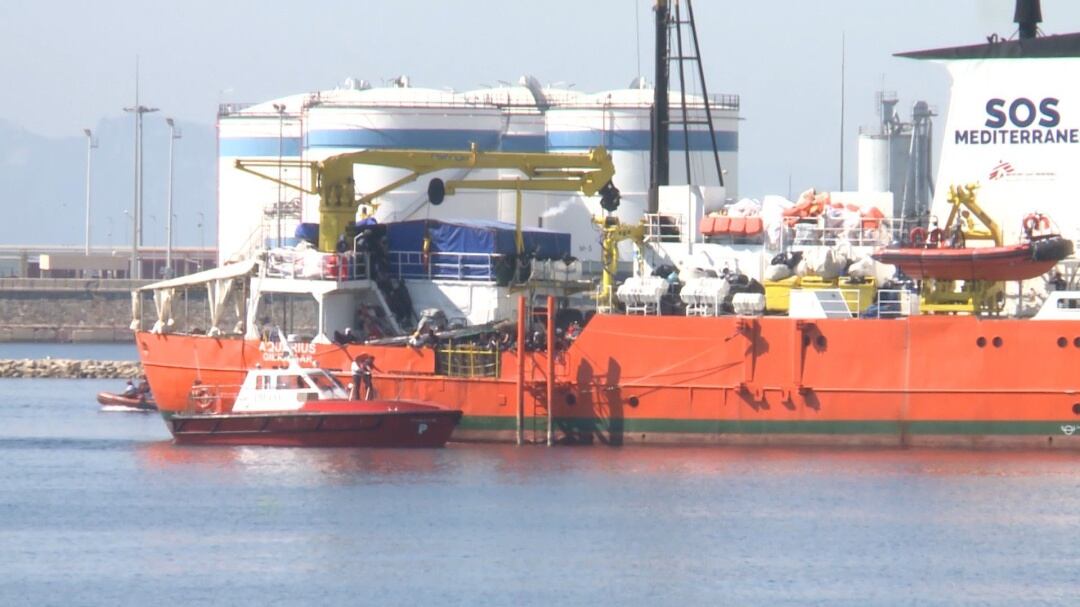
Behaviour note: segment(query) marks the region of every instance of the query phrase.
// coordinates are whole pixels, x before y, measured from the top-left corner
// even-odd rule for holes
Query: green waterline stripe
[[[555,418],[552,423],[559,431],[570,432],[681,433],[692,434],[772,434],[873,435],[1060,435],[1067,433],[1062,427],[1071,427],[1080,438],[1080,420],[1065,421],[864,421],[720,420],[639,419]],[[487,431],[513,431],[516,427],[515,418],[510,416],[464,416],[459,427],[464,430]],[[525,419],[525,429],[530,430],[546,425],[546,419],[539,417]]]
[[[797,434],[842,435],[1058,435],[1067,434],[1065,428],[1071,428],[1080,438],[1080,420],[1048,421],[921,421],[899,422],[895,421],[745,420],[689,420],[658,418],[629,418],[620,420],[558,417],[552,421],[557,431],[580,433],[594,432],[715,434]],[[459,425],[462,430],[475,431],[513,431],[517,428],[514,416],[464,416]],[[546,419],[542,417],[525,418],[525,429],[532,431],[546,426]],[[162,416],[167,420],[171,417],[171,413],[163,411]]]

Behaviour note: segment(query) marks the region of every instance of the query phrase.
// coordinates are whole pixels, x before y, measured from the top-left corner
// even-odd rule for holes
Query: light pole
[[[205,218],[204,213],[201,211],[197,213],[199,217],[199,222],[197,226],[199,228],[200,238],[200,248],[198,262],[198,267],[201,271],[203,266],[204,244],[204,232]]]
[[[127,220],[131,221],[133,227],[135,224],[135,215],[131,211],[127,211],[124,207],[123,213]],[[132,229],[132,238],[135,238],[135,234],[139,231]],[[133,273],[128,276],[133,279],[136,277]],[[123,233],[123,227],[119,230]]]
[[[133,113],[135,117],[134,191],[134,202],[132,257],[131,261],[132,269],[131,278],[136,279],[141,278],[141,269],[139,265],[138,249],[142,241],[142,200],[143,191],[142,134],[143,114],[159,111],[158,109],[141,105],[139,101],[139,82],[138,59],[136,65],[135,103],[132,107],[124,108],[125,112]]]
[[[278,166],[278,194],[275,206],[276,228],[276,246],[281,248],[282,244],[282,183],[283,141],[283,118],[286,107],[285,104],[280,104],[276,103],[271,106],[277,112],[279,117]]]
[[[173,274],[172,265],[173,223],[173,188],[174,166],[174,144],[176,140],[181,138],[181,134],[180,130],[176,128],[174,121],[171,117],[165,120],[170,129],[169,162],[167,208],[167,221],[166,266],[166,276],[170,278]]]
[[[131,222],[134,227],[136,225],[134,214],[125,209],[121,211],[125,217]],[[133,268],[139,268],[138,267],[138,262],[137,258],[133,258]],[[128,275],[130,279],[134,279],[136,274],[132,273]],[[133,229],[133,239],[137,234],[137,229]],[[134,269],[131,271],[134,272]]]
[[[90,223],[91,201],[91,154],[93,149],[98,147],[98,141],[93,137],[91,129],[82,129],[87,139],[86,185],[85,239],[84,254],[89,256],[90,252],[90,246],[91,230]]]

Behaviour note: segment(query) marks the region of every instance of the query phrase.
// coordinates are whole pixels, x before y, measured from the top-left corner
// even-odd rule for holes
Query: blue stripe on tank
[[[501,140],[500,145],[500,150],[507,152],[542,152],[546,151],[546,137],[543,135],[504,135]]]
[[[475,142],[481,150],[499,150],[511,152],[533,152],[582,150],[603,145],[613,151],[649,151],[651,142],[649,130],[619,131],[553,131],[543,135],[507,135],[500,138],[499,132],[485,130],[415,129],[349,130],[313,130],[307,134],[307,148],[408,149],[447,150],[465,150]],[[276,137],[222,137],[219,141],[219,157],[256,157],[299,156],[302,148],[302,139],[294,137],[280,139]],[[738,133],[734,131],[716,131],[717,144],[720,151],[733,152],[738,151]],[[707,131],[690,131],[690,150],[695,151],[707,151],[711,149],[711,142]],[[684,133],[674,129],[670,134],[670,148],[674,151],[684,149]]]
[[[493,130],[459,129],[334,129],[330,130],[311,130],[307,136],[307,149],[333,147],[375,149],[468,150],[473,142],[482,150],[494,150],[498,144],[500,132]]]
[[[648,151],[651,147],[651,131],[644,130],[607,131],[552,131],[547,134],[547,145],[549,150],[582,150],[603,145],[610,150],[619,151]],[[734,152],[738,150],[738,133],[734,131],[715,131],[717,146],[720,152]],[[708,131],[697,131],[689,132],[690,151],[711,151],[712,145]],[[672,151],[684,149],[686,139],[683,131],[672,128],[669,134],[669,145]]]
[[[288,156],[295,157],[300,155],[301,139],[294,137],[280,139],[280,149],[278,137],[224,137],[219,140],[219,157],[269,157]]]

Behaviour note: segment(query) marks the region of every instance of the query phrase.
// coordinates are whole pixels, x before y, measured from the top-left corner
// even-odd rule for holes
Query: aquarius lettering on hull
[[[954,143],[958,145],[1017,145],[1040,144],[1071,144],[1080,143],[1080,128],[1061,128],[1062,116],[1058,107],[1060,100],[1054,97],[1043,98],[1038,103],[1024,96],[1010,101],[999,98],[990,98],[985,105],[986,119],[984,123],[985,129],[975,129],[955,130],[954,135]]]
[[[284,344],[277,342],[261,341],[258,348],[262,355],[263,361],[284,361],[288,360],[289,356]],[[316,351],[314,343],[298,343],[291,343],[289,346],[295,354],[296,359],[302,363],[313,363],[313,357]]]

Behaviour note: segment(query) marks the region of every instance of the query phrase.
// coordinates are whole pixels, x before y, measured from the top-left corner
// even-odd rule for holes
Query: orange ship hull
[[[883,445],[1040,446],[1080,448],[1080,322],[921,316],[891,320],[718,317],[708,318],[617,316],[597,315],[567,350],[556,355],[553,412],[557,439],[563,442]],[[346,378],[350,357],[365,351],[376,356],[378,370],[374,381],[381,397],[427,401],[465,412],[454,440],[515,440],[517,405],[516,353],[502,352],[499,378],[461,378],[436,374],[433,350],[386,346],[298,344],[299,355]],[[249,368],[281,358],[277,344],[252,340],[139,332],[135,339],[159,408],[167,415],[185,408],[192,383],[239,384]],[[546,427],[546,354],[539,352],[525,354],[524,432],[527,440],[543,440]]]

